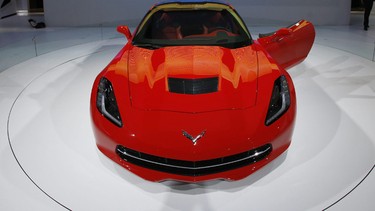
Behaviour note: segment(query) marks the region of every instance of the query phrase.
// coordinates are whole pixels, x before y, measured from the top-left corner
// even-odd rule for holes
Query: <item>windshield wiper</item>
[[[227,39],[219,39],[221,40],[217,40],[216,43],[219,44],[228,43],[229,40]]]
[[[158,49],[164,47],[162,46],[150,43],[133,43],[133,45],[138,47],[145,48],[152,50]]]

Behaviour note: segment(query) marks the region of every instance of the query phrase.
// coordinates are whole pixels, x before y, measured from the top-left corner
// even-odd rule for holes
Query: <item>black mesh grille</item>
[[[168,85],[169,91],[173,93],[186,94],[204,94],[216,92],[218,91],[218,77],[210,77],[212,78],[192,79],[172,78],[168,78]]]
[[[267,144],[258,148],[248,151],[230,156],[219,158],[207,160],[197,161],[188,161],[165,158],[152,155],[140,152],[118,145],[116,149],[116,153],[124,160],[130,163],[147,168],[155,170],[179,175],[192,176],[199,176],[222,172],[246,166],[259,161],[265,158],[270,154],[272,150],[272,146],[269,144]]]

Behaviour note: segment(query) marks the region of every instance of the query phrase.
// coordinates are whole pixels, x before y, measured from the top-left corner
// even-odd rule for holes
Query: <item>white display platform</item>
[[[372,210],[375,205],[375,174],[373,170],[375,162],[375,63],[363,58],[336,49],[315,44],[308,58],[302,63],[289,71],[295,83],[298,103],[298,112],[296,126],[291,146],[288,151],[267,166],[245,179],[236,182],[216,181],[197,184],[189,184],[173,182],[157,183],[148,182],[127,171],[110,160],[97,150],[91,126],[89,103],[91,88],[95,77],[110,61],[125,43],[123,38],[89,43],[67,48],[42,55],[9,68],[0,75],[0,210],[169,210],[324,210]]]

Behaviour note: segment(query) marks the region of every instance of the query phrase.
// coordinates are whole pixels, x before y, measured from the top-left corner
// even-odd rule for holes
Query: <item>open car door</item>
[[[315,37],[315,30],[313,24],[305,20],[302,20],[286,28],[282,28],[275,32],[267,34],[260,34],[259,36],[258,43],[265,48],[268,54],[283,68],[287,69],[296,65],[304,60],[307,56],[310,51],[314,41]]]

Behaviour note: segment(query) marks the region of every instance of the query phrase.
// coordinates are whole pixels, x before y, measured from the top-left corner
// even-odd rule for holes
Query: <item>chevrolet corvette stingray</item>
[[[116,29],[127,37],[128,42],[108,65],[97,77],[93,85],[90,104],[93,127],[97,145],[100,151],[115,162],[144,179],[158,182],[168,180],[188,182],[197,182],[220,179],[227,180],[238,180],[246,177],[270,162],[283,153],[290,145],[295,122],[296,110],[296,99],[295,90],[291,77],[285,70],[303,61],[307,56],[314,42],[315,32],[313,25],[309,21],[302,20],[288,27],[266,34],[261,34],[258,39],[253,40],[248,28],[232,6],[220,1],[206,1],[186,0],[184,1],[167,1],[156,4],[147,13],[133,34],[127,26],[120,26]]]

